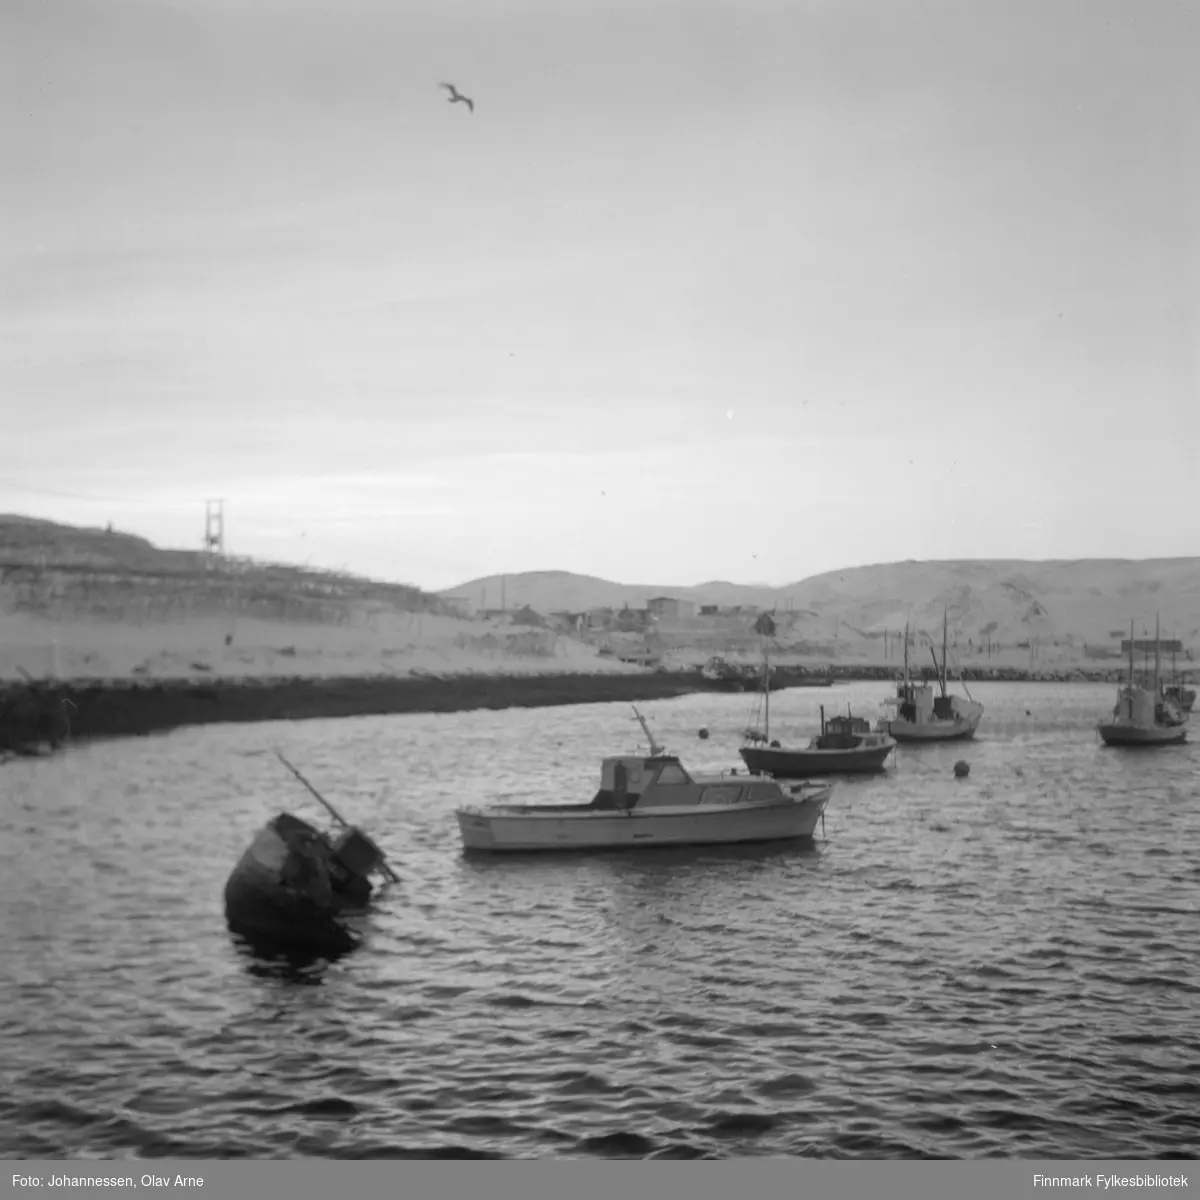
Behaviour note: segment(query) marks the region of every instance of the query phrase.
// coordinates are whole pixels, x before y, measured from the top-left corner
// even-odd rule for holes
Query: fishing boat
[[[337,833],[327,832],[287,812],[282,812],[260,829],[231,872],[223,891],[228,928],[252,942],[269,944],[272,948],[305,950],[326,954],[342,953],[358,946],[361,937],[345,920],[348,913],[365,908],[374,891],[372,876],[378,873],[394,881],[398,878],[378,846],[361,830],[349,824],[281,754],[279,758],[330,813],[340,828]]]
[[[719,656],[713,656],[700,670],[700,675],[707,690],[734,692],[742,692],[755,687],[755,672],[753,664],[733,664]],[[779,682],[769,678],[765,685],[774,690],[779,690]]]
[[[765,685],[769,677],[769,651],[764,640],[762,677],[764,682],[751,724],[745,731],[744,743],[738,752],[749,770],[779,778],[803,779],[832,774],[873,772],[881,770],[898,743],[886,733],[871,731],[868,721],[854,717],[848,708],[846,717],[836,716],[826,722],[824,705],[821,706],[821,732],[805,746],[789,748],[770,738],[770,691]]]
[[[1176,656],[1178,645],[1177,639],[1172,638],[1171,683],[1163,685],[1162,694],[1165,699],[1173,703],[1185,714],[1191,714],[1197,694],[1195,689],[1187,686],[1189,681],[1186,672],[1181,676],[1177,668],[1177,661]]]
[[[877,722],[877,731],[888,734],[899,743],[916,743],[969,740],[974,737],[984,712],[984,706],[973,700],[964,680],[961,680],[967,699],[949,693],[947,671],[948,636],[946,616],[944,612],[943,631],[943,651],[940,665],[935,651],[931,648],[940,695],[929,683],[914,683],[910,674],[908,650],[909,646],[909,630],[906,624],[904,647],[904,671],[894,696],[884,701],[889,714]]]
[[[1135,675],[1133,621],[1130,629],[1128,679],[1118,692],[1118,698],[1109,721],[1100,723],[1097,728],[1102,741],[1108,746],[1143,747],[1183,744],[1187,738],[1187,715],[1178,704],[1163,693],[1160,675],[1159,630],[1156,620],[1155,659],[1152,678],[1143,677],[1140,682]]]
[[[714,775],[692,774],[678,759],[656,743],[644,718],[634,707],[634,713],[649,741],[650,753],[605,757],[601,763],[600,788],[589,803],[543,804],[498,804],[462,807],[456,811],[464,851],[511,852],[581,849],[589,850],[726,844],[811,839],[825,811],[833,786],[802,783],[786,788],[771,779],[731,772]]]
[[[739,752],[748,769],[778,778],[804,779],[833,774],[852,774],[876,772],[883,770],[897,743],[889,734],[871,730],[869,721],[849,713],[826,719],[821,705],[821,732],[802,747],[788,747],[769,739],[769,724],[761,730],[753,728],[746,731],[746,743]]]
[[[1165,685],[1162,690],[1164,698],[1176,704],[1182,712],[1188,714],[1192,712],[1197,693],[1195,689],[1187,687],[1184,683]]]

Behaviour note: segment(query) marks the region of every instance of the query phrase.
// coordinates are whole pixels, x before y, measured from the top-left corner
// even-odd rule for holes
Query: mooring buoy
[[[705,727],[701,727],[698,732],[698,735],[701,740],[705,740],[709,738],[709,730]]]
[[[957,778],[964,778],[968,776],[970,771],[970,764],[964,760],[960,760],[954,764],[954,773]]]

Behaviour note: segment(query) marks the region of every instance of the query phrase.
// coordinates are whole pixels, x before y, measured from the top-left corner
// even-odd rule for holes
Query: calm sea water
[[[75,748],[62,757],[0,768],[0,1154],[15,1156],[988,1156],[1194,1157],[1200,1144],[1200,746],[1125,753],[1100,747],[1093,724],[1114,702],[1108,686],[991,684],[972,688],[988,709],[975,744],[905,750],[888,776],[837,784],[823,839],[812,845],[472,861],[461,856],[452,807],[501,793],[548,801],[592,796],[601,754],[632,748],[640,734],[626,705],[216,727]],[[312,816],[316,807],[271,754],[276,743],[350,817],[362,821],[390,851],[403,880],[379,899],[365,948],[334,964],[295,968],[258,960],[224,929],[221,892],[227,873],[259,825],[282,806]],[[659,737],[696,769],[733,766],[751,698],[707,695],[643,705]],[[775,730],[808,732],[821,703],[874,715],[887,686],[863,684],[773,696]],[[952,777],[958,757],[972,763],[968,780]]]

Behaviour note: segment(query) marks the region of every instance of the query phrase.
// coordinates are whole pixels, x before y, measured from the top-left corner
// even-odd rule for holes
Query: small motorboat
[[[809,778],[833,774],[869,773],[883,770],[887,760],[898,743],[886,733],[871,730],[869,722],[850,713],[827,720],[821,706],[821,732],[804,747],[787,747],[769,739],[768,732],[750,728],[746,732],[747,743],[739,752],[749,770],[779,778]]]
[[[656,743],[636,706],[634,712],[650,742],[649,755],[608,756],[602,760],[600,788],[589,804],[499,804],[463,807],[456,811],[464,850],[495,852],[729,844],[812,838],[832,793],[832,784],[802,783],[787,787],[762,776],[736,774],[694,775]]]
[[[341,827],[338,833],[327,833],[288,812],[281,812],[261,829],[236,864],[224,887],[226,920],[230,930],[251,942],[283,950],[301,950],[324,954],[340,954],[357,947],[361,937],[344,919],[350,912],[365,909],[374,891],[371,876],[377,873],[396,879],[380,848],[363,831],[348,824],[281,754],[280,759],[330,812]]]

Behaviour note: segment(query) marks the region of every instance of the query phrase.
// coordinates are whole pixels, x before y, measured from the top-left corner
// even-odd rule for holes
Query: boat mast
[[[633,707],[636,718],[646,735],[650,748],[650,757],[657,757],[663,753],[664,748],[657,744],[651,731],[647,723],[635,705]]]
[[[1130,636],[1129,667],[1128,686],[1132,689],[1134,685],[1134,621],[1131,617],[1130,628]]]
[[[1155,661],[1154,670],[1154,683],[1153,690],[1157,701],[1160,691],[1160,616],[1156,613]]]
[[[941,690],[943,698],[947,695],[947,612],[944,607],[943,634],[943,656],[941,666]]]
[[[764,734],[769,742],[769,718],[770,696],[769,671],[769,651],[766,637],[764,634],[763,643],[763,651],[764,655],[763,668],[764,712]]]
[[[909,622],[906,617],[906,622],[904,642],[904,686],[905,698],[907,701],[909,688]]]

